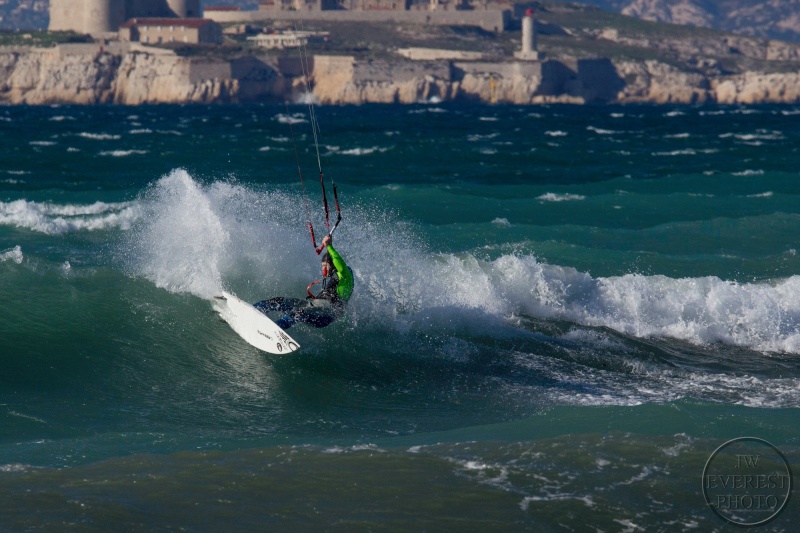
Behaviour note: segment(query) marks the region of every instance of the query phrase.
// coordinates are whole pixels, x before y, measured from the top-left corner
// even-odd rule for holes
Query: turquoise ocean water
[[[304,347],[292,356],[271,356],[248,346],[212,313],[211,298],[223,288],[251,302],[276,295],[301,296],[320,268],[305,227],[308,211],[320,235],[323,223],[318,171],[307,106],[0,107],[0,531],[739,531],[706,506],[701,483],[709,454],[731,438],[749,436],[768,440],[797,468],[800,444],[800,107],[534,107],[426,105],[317,108],[322,169],[338,186],[343,218],[335,243],[354,271],[357,286],[346,316],[324,331],[298,326],[291,333]],[[784,512],[760,530],[792,531],[800,516],[796,494]],[[306,194],[298,176],[294,133]]]

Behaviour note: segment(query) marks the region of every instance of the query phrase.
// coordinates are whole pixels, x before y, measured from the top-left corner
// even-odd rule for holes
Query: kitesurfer
[[[309,285],[307,299],[303,300],[296,298],[277,297],[257,302],[253,305],[262,312],[279,311],[286,314],[275,323],[285,331],[298,322],[303,322],[318,328],[322,328],[331,324],[344,309],[346,303],[352,295],[354,284],[353,274],[342,257],[332,246],[332,235],[327,235],[322,242],[322,247],[325,251],[321,260],[321,265],[323,280],[322,290],[316,295],[312,294],[310,289],[318,280]]]

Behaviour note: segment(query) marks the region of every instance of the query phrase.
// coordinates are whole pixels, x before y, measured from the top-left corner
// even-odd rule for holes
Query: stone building
[[[49,31],[72,31],[94,35],[117,32],[126,20],[134,18],[202,18],[201,0],[50,0],[50,16]]]
[[[442,10],[447,11],[473,9],[470,0],[260,0],[258,9],[262,11],[312,11],[335,10],[358,11],[397,11],[420,10],[431,11]]]
[[[337,9],[338,4],[337,0],[262,0],[259,4],[258,9],[262,11],[316,11]]]
[[[181,43],[194,44],[205,43],[218,44],[222,43],[223,37],[222,27],[215,22],[207,19],[191,18],[132,18],[121,25],[119,32],[120,40],[138,42],[145,44]]]

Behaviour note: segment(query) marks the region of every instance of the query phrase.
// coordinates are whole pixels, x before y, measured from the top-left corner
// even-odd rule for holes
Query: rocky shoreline
[[[0,103],[37,105],[54,104],[115,104],[126,105],[172,103],[237,103],[294,100],[303,99],[306,86],[312,86],[314,99],[321,104],[412,103],[439,101],[470,101],[488,103],[534,104],[551,103],[672,103],[679,104],[718,103],[723,104],[800,103],[800,74],[798,70],[783,72],[752,71],[728,73],[711,68],[689,70],[656,60],[552,59],[541,61],[475,61],[452,59],[417,61],[401,58],[394,60],[360,60],[352,56],[313,56],[308,78],[300,68],[298,60],[290,57],[247,55],[230,59],[201,56],[183,57],[170,50],[129,43],[95,44],[63,44],[52,48],[12,47],[0,48]]]

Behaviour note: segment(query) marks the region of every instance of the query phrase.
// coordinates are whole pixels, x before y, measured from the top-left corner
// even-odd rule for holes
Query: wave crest
[[[127,229],[139,217],[139,212],[135,203],[129,202],[114,203],[96,202],[92,204],[80,205],[71,204],[61,205],[48,202],[39,202],[24,200],[18,200],[9,202],[0,202],[0,224],[25,228],[41,233],[52,235],[59,235],[81,231],[94,231],[112,228]]]

